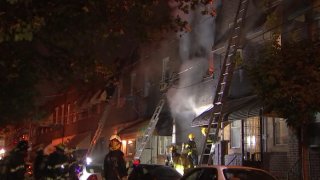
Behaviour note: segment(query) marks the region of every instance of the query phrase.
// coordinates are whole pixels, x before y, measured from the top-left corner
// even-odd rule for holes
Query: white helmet
[[[110,141],[115,139],[119,141],[120,142],[122,142],[120,137],[117,135],[112,135],[109,140],[110,140]]]

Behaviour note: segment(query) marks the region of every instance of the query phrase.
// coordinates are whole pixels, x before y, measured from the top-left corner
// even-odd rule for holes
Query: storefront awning
[[[259,111],[261,106],[256,95],[252,95],[254,96],[249,96],[242,98],[230,100],[226,102],[222,113],[224,117],[224,119],[226,119],[225,117],[228,116],[228,120],[239,120],[248,117],[252,116],[259,115]],[[191,126],[194,127],[203,126],[207,126],[209,122],[210,118],[212,114],[219,111],[220,110],[214,107],[204,112],[194,119],[193,120]]]

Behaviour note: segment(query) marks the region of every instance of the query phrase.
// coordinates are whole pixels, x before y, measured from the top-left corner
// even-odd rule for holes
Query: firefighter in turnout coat
[[[69,168],[68,157],[65,155],[64,148],[65,150],[64,145],[60,144],[54,147],[57,149],[52,153],[48,157],[46,174],[47,174],[46,180],[56,180],[60,179],[61,180],[65,180],[69,178]]]
[[[26,167],[25,159],[27,156],[27,154],[29,146],[27,141],[23,140],[19,142],[15,148],[11,151],[9,156],[5,158],[4,163],[4,169],[5,167],[4,173],[5,171],[4,176],[1,177],[1,179],[8,180],[23,180],[25,179]]]
[[[187,151],[187,155],[189,160],[191,164],[191,166],[192,168],[198,165],[198,155],[196,141],[195,143],[195,138],[194,134],[190,133],[188,136],[189,141],[185,143],[184,147]]]
[[[110,137],[109,152],[105,157],[104,162],[104,171],[105,179],[108,180],[122,180],[127,179],[127,176],[126,163],[124,159],[124,155],[122,151],[121,150],[121,138],[117,135],[113,135]]]

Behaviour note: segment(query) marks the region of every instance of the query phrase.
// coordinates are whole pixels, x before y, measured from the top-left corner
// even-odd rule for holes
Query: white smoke
[[[185,111],[192,111],[197,108],[198,104],[198,94],[202,89],[201,83],[206,75],[208,70],[208,64],[209,56],[211,52],[211,48],[213,44],[213,40],[214,26],[213,17],[206,15],[202,15],[200,11],[196,10],[197,11],[192,11],[187,15],[176,12],[175,15],[178,14],[183,18],[189,22],[191,31],[189,32],[178,33],[177,36],[180,38],[179,43],[179,51],[180,57],[182,64],[180,68],[179,77],[179,82],[177,86],[175,86],[169,90],[168,95],[172,112],[174,116],[180,114]]]

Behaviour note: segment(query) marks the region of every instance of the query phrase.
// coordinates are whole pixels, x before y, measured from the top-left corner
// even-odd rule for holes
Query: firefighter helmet
[[[192,133],[191,132],[188,136],[189,139],[194,139],[195,137],[196,136]]]
[[[111,141],[112,140],[116,140],[120,142],[122,142],[120,137],[117,135],[112,135],[109,140]]]
[[[208,128],[204,127],[202,127],[201,130],[202,135],[205,136],[206,136],[207,132],[208,132]]]

